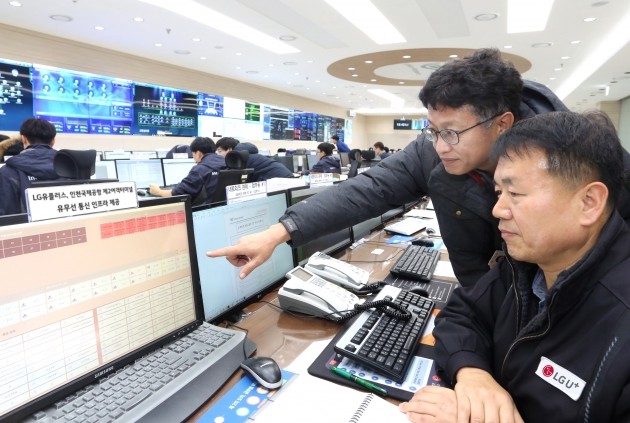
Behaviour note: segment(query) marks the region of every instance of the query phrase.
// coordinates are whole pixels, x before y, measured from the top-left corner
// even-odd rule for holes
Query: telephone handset
[[[323,279],[311,272],[298,266],[290,271],[286,275],[288,279],[278,293],[278,297],[281,308],[288,311],[293,311],[319,317],[329,318],[333,320],[339,319],[343,317],[343,311],[352,310],[355,304],[360,303],[359,297],[341,287]]]
[[[309,259],[304,268],[321,277],[329,281],[348,289],[355,290],[359,290],[365,287],[369,279],[369,272],[345,262],[334,258],[320,252],[315,252]]]

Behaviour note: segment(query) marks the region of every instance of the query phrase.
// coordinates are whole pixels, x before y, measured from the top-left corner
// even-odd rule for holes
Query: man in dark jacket
[[[627,276],[630,271],[630,232],[615,204],[623,185],[624,170],[621,144],[611,123],[601,114],[581,115],[567,111],[537,116],[518,123],[497,140],[492,157],[499,158],[494,177],[498,200],[493,210],[504,241],[506,257],[474,286],[455,290],[448,304],[438,315],[433,333],[436,339],[436,362],[454,386],[454,391],[444,388],[430,388],[419,391],[409,403],[400,407],[412,421],[421,421],[424,413],[439,421],[502,421],[551,422],[630,422],[630,334],[630,287]]]
[[[229,151],[236,150],[244,150],[249,152],[246,167],[254,169],[253,173],[248,175],[248,182],[258,182],[277,177],[282,178],[293,178],[293,173],[288,170],[284,165],[268,157],[259,154],[256,145],[249,143],[241,143],[234,138],[228,137],[223,137],[217,141],[216,145],[217,149],[217,153],[225,157]]]
[[[341,164],[340,160],[332,156],[334,145],[330,143],[320,143],[317,148],[318,150],[318,162],[314,164],[310,170],[302,173],[307,175],[309,172],[322,173],[334,173],[341,174]]]
[[[44,119],[28,118],[22,124],[20,130],[24,150],[19,154],[8,159],[5,166],[0,169],[0,215],[14,214],[26,212],[24,193],[34,180],[54,180],[59,178],[54,170],[53,163],[56,152],[53,148],[55,142],[56,132],[54,125]]]
[[[456,276],[462,285],[473,285],[489,268],[488,263],[495,253],[501,249],[501,237],[497,227],[498,221],[491,212],[496,200],[492,181],[495,164],[489,157],[490,150],[498,136],[518,121],[543,113],[566,108],[550,90],[538,83],[523,81],[512,64],[502,59],[497,49],[479,49],[470,57],[450,61],[432,73],[420,93],[420,99],[427,108],[429,125],[417,139],[405,148],[361,174],[319,194],[306,204],[299,203],[289,208],[278,224],[263,232],[244,237],[237,245],[208,253],[210,257],[225,256],[235,265],[242,265],[241,273],[244,277],[269,257],[276,245],[289,240],[296,247],[325,234],[382,214],[388,210],[430,195],[434,206],[441,232]],[[625,216],[630,216],[630,205],[625,201],[618,204]]]
[[[226,169],[225,160],[222,156],[215,154],[215,143],[211,138],[205,137],[196,137],[190,145],[196,165],[192,167],[189,173],[181,182],[169,189],[163,189],[156,184],[150,184],[150,194],[163,197],[169,197],[175,195],[182,195],[187,194],[191,196],[193,203],[197,204],[196,200],[198,196],[202,195],[208,202],[212,199],[217,183],[219,170]]]

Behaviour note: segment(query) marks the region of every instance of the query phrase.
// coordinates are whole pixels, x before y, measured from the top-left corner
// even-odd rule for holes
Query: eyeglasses
[[[497,114],[470,127],[460,131],[456,131],[451,129],[445,129],[439,131],[428,126],[422,129],[422,134],[425,135],[428,140],[434,143],[436,143],[438,139],[438,135],[441,136],[444,142],[451,145],[455,145],[459,143],[459,135],[476,127],[490,121],[504,113],[502,112]]]

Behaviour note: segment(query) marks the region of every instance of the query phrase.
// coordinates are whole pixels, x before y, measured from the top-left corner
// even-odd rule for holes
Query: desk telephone
[[[345,262],[334,258],[320,252],[315,252],[309,259],[304,268],[317,275],[344,288],[352,290],[359,290],[365,287],[369,278],[369,272]]]
[[[325,280],[308,270],[298,266],[287,273],[287,281],[278,293],[280,307],[285,310],[298,312],[314,316],[328,318],[335,320],[344,317],[342,311],[351,310],[360,302],[359,298],[354,294],[339,286]]]

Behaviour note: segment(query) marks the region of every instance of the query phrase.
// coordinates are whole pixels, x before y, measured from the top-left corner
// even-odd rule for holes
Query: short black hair
[[[624,183],[623,148],[612,122],[599,111],[582,114],[571,112],[551,112],[538,115],[518,122],[511,128],[500,135],[493,147],[490,157],[493,161],[504,158],[527,155],[529,151],[541,151],[547,156],[547,170],[552,176],[562,179],[570,187],[594,181],[600,181],[605,184],[609,191],[608,206],[614,207]]]
[[[334,141],[339,141],[339,136],[337,135],[333,135],[329,138],[336,140]]]
[[[224,137],[220,139],[219,139],[216,144],[216,148],[220,148],[227,151],[228,150],[233,149],[239,144],[238,140],[232,137]]]
[[[215,149],[215,142],[211,138],[207,137],[196,137],[190,145],[191,151],[194,152],[201,151],[204,155],[210,153],[214,153]]]
[[[378,141],[374,143],[373,147],[382,150],[386,150],[386,148],[382,141]]]
[[[20,135],[25,136],[28,140],[29,144],[42,144],[51,145],[56,136],[56,130],[54,125],[45,119],[33,118],[27,118],[22,124],[20,128]]]
[[[327,156],[328,156],[332,155],[334,147],[331,143],[323,142],[324,143],[320,143],[317,148]]]
[[[425,107],[435,109],[446,107],[457,109],[463,106],[470,106],[473,113],[481,119],[488,119],[501,113],[511,112],[515,117],[517,121],[520,117],[520,108],[523,86],[523,82],[519,73],[513,64],[502,58],[499,50],[495,48],[477,49],[471,56],[451,61],[443,65],[432,73],[419,93],[419,97]]]

